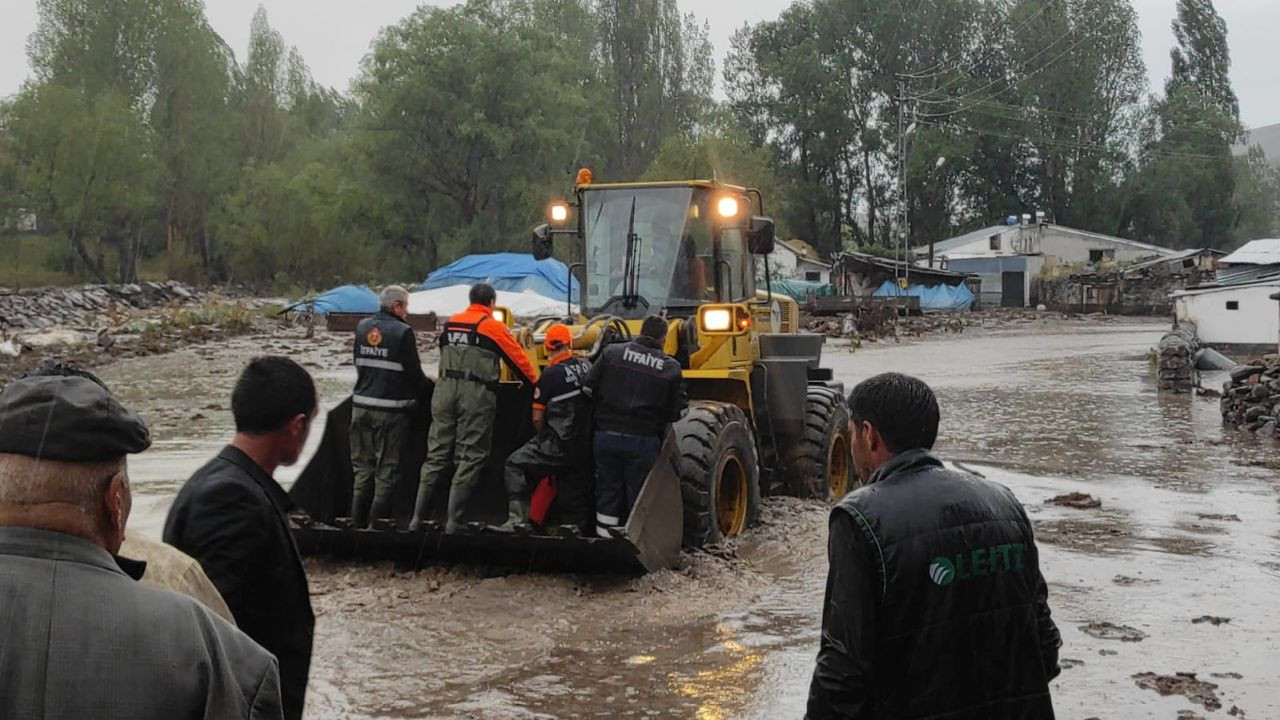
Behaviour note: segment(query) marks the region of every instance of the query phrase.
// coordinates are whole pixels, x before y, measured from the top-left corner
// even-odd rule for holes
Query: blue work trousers
[[[597,533],[603,537],[611,537],[608,528],[624,524],[631,509],[634,505],[646,477],[655,464],[661,449],[661,441],[657,437],[636,435],[604,431],[598,431],[594,438],[595,482]]]

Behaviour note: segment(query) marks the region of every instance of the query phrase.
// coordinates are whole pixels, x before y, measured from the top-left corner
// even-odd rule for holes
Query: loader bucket
[[[526,570],[616,573],[650,571],[673,566],[680,555],[682,524],[682,506],[674,436],[668,435],[654,469],[646,479],[622,537],[598,537],[589,533],[513,534],[491,529],[506,518],[506,499],[502,476],[505,459],[533,434],[530,418],[531,391],[515,383],[500,386],[491,455],[467,518],[471,530],[450,536],[437,528],[411,533],[406,530],[413,509],[431,421],[429,386],[412,414],[410,438],[417,439],[402,449],[401,472],[393,491],[392,530],[356,530],[337,526],[339,518],[349,517],[353,482],[349,438],[351,403],[349,398],[330,411],[319,448],[288,493],[296,506],[291,516],[293,534],[301,553],[364,561],[390,560],[415,568],[436,560],[489,564]],[[443,507],[439,507],[435,519],[443,522]],[[581,469],[590,478],[591,467]]]

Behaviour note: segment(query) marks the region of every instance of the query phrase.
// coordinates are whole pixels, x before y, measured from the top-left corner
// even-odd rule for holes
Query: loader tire
[[[735,405],[712,401],[692,401],[686,415],[674,424],[680,459],[680,473],[684,515],[683,544],[686,549],[698,549],[739,534],[758,520],[760,508],[759,470],[755,445],[750,425],[744,412]]]
[[[791,445],[783,466],[786,470],[786,489],[789,494],[799,497],[827,500],[839,499],[855,486],[853,469],[850,455],[849,416],[845,402],[838,391],[824,386],[808,386],[803,436]]]

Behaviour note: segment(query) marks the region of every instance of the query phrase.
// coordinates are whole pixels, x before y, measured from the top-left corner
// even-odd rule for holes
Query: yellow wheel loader
[[[561,254],[570,264],[565,313],[516,332],[532,362],[544,368],[543,332],[554,321],[570,325],[576,351],[594,361],[606,345],[630,339],[648,314],[661,314],[670,321],[664,350],[680,362],[689,403],[687,414],[674,423],[621,534],[607,538],[572,532],[513,534],[491,530],[507,516],[501,471],[506,457],[532,435],[530,416],[531,389],[505,377],[501,384],[492,452],[467,533],[447,535],[434,528],[412,534],[405,531],[425,450],[418,442],[404,449],[394,517],[380,530],[342,529],[339,517],[350,505],[349,401],[330,412],[322,445],[289,494],[301,510],[295,514],[295,536],[303,552],[347,555],[359,558],[396,557],[415,564],[437,557],[552,569],[617,572],[673,566],[681,548],[700,548],[743,533],[758,519],[762,493],[824,498],[841,497],[851,486],[847,411],[842,388],[819,363],[824,336],[798,332],[798,306],[790,297],[771,293],[768,257],[774,246],[774,222],[764,215],[760,192],[713,181],[596,183],[582,170],[571,200],[551,203],[546,222],[533,230],[532,253],[539,260]],[[414,421],[413,437],[425,439],[429,422],[429,387]]]

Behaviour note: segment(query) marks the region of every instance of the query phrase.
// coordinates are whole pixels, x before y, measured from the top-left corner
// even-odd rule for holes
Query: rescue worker
[[[505,484],[509,500],[509,517],[503,529],[511,530],[529,521],[529,493],[527,485],[530,476],[536,481],[543,476],[556,475],[558,504],[564,524],[582,525],[586,519],[580,480],[574,476],[574,471],[586,464],[589,441],[590,406],[582,390],[582,383],[591,367],[589,361],[573,355],[571,331],[566,325],[555,323],[547,329],[544,344],[549,361],[535,388],[532,409],[532,422],[537,434],[509,457],[505,467]]]
[[[612,530],[624,524],[647,475],[657,460],[668,426],[682,415],[687,404],[682,385],[682,373],[679,363],[662,350],[669,325],[664,318],[652,314],[644,319],[640,334],[631,341],[608,346],[588,374],[583,387],[593,400],[595,432],[593,444],[597,535],[610,538]]]
[[[852,459],[864,485],[846,496],[830,514],[829,564],[820,646],[808,701],[807,720],[834,718],[1053,718],[1049,681],[1058,674],[1059,633],[1052,621],[1031,524],[1021,504],[1008,488],[972,474],[949,470],[930,451],[938,434],[939,410],[934,393],[921,380],[890,372],[862,381],[849,396]]]
[[[440,356],[439,377],[433,393],[427,455],[424,462],[410,530],[417,530],[429,517],[429,511],[442,488],[446,488],[447,508],[446,532],[459,533],[472,494],[479,483],[491,446],[492,429],[495,417],[501,362],[506,362],[527,384],[536,384],[538,372],[504,324],[492,317],[497,295],[494,288],[487,283],[477,283],[469,291],[470,307],[447,320],[439,335]],[[454,467],[451,484],[446,474],[450,466]]]
[[[353,527],[362,528],[390,514],[394,485],[399,477],[401,454],[409,432],[411,411],[426,382],[419,358],[414,332],[407,323],[409,294],[402,286],[390,285],[380,293],[380,312],[360,321],[355,332],[354,363],[358,374],[352,400],[350,435],[351,458],[354,478],[351,515]]]

